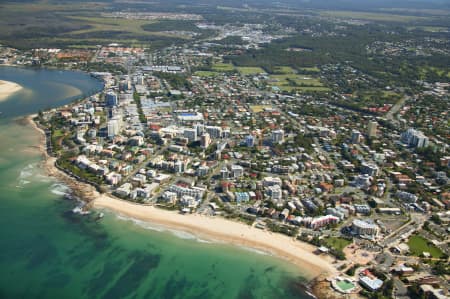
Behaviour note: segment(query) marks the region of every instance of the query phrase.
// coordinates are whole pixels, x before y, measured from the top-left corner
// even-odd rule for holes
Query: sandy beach
[[[0,80],[0,101],[4,101],[5,100],[12,94],[22,89],[22,85],[21,87],[19,84],[12,82]]]
[[[332,275],[338,272],[332,265],[333,257],[315,254],[316,247],[284,235],[258,229],[236,221],[229,220],[219,217],[212,217],[195,214],[184,215],[174,211],[169,211],[147,205],[138,204],[115,198],[106,194],[100,194],[93,186],[80,182],[69,176],[55,167],[56,158],[47,156],[44,145],[40,148],[44,156],[43,166],[48,174],[60,180],[70,187],[77,196],[88,202],[90,207],[97,209],[106,209],[118,214],[140,220],[193,234],[203,239],[256,249],[284,259],[296,265],[303,270],[305,275],[311,279],[321,275]],[[40,132],[43,140],[41,144],[45,144],[45,134],[35,123],[30,115],[27,119],[32,127]]]
[[[243,246],[264,251],[285,259],[297,265],[313,278],[321,274],[328,273],[330,274],[336,272],[331,263],[331,258],[314,254],[315,247],[280,234],[273,233],[252,227],[245,224],[218,217],[211,217],[195,214],[181,214],[177,212],[164,210],[151,206],[136,204],[102,194],[93,201],[93,208],[105,208],[126,216],[156,224],[160,224],[166,227],[188,232],[203,238],[220,241],[239,246]]]

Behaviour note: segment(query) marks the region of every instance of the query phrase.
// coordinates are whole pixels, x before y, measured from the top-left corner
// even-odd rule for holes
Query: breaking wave
[[[255,253],[262,255],[271,255],[270,253],[262,250],[256,249],[251,247],[241,246],[237,246],[241,249]]]
[[[33,176],[34,172],[33,170],[35,169],[36,163],[31,163],[24,167],[20,172],[19,179],[23,179],[28,178],[32,176]]]
[[[20,171],[18,179],[19,183],[19,186],[22,186],[31,183],[32,179],[32,178],[36,176],[36,167],[37,163],[31,163],[26,166]]]
[[[147,229],[159,232],[168,232],[172,234],[174,236],[180,239],[191,240],[196,241],[200,243],[204,243],[209,244],[214,242],[211,241],[202,239],[191,233],[190,233],[183,231],[167,228],[166,227],[139,220],[138,220],[134,218],[121,215],[116,215],[117,219],[119,219],[123,221],[129,221],[136,225],[145,229]]]
[[[61,183],[55,183],[51,185],[50,188],[51,193],[52,193],[56,195],[62,196],[70,194],[70,190],[71,191],[69,187]]]

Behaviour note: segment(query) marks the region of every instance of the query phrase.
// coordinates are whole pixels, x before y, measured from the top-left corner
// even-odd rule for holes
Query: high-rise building
[[[183,134],[184,137],[188,139],[189,142],[192,142],[197,141],[197,130],[194,128],[186,128],[188,129],[184,129]]]
[[[420,148],[428,146],[429,142],[429,141],[428,137],[423,134],[423,132],[416,130],[410,127],[407,131],[401,134],[401,142],[411,147]]]
[[[279,144],[283,143],[284,139],[284,131],[280,129],[278,130],[273,131],[271,136],[271,140],[273,144]]]
[[[108,121],[107,126],[108,136],[109,138],[113,138],[117,135],[119,134],[120,128],[118,120],[114,119],[112,119]]]
[[[280,186],[278,185],[274,185],[266,188],[267,193],[271,198],[273,200],[280,200],[282,197],[282,190]]]
[[[224,179],[227,179],[229,177],[229,173],[230,173],[227,167],[223,167],[220,172],[221,173],[221,177]]]
[[[210,168],[209,167],[205,165],[202,165],[197,169],[196,174],[198,176],[206,176],[208,173]]]
[[[201,136],[204,132],[205,130],[205,126],[202,124],[198,123],[194,125],[194,130],[195,128],[197,132],[197,136]]]
[[[352,133],[351,138],[351,142],[355,144],[359,143],[361,140],[361,133],[357,130],[353,130]]]
[[[211,143],[211,139],[209,134],[207,133],[203,133],[205,134],[201,135],[200,139],[201,147],[205,149],[208,148]]]
[[[106,106],[109,107],[114,107],[118,105],[118,99],[116,93],[115,93],[112,91],[106,93],[105,98]]]
[[[116,115],[107,122],[107,130],[108,136],[109,138],[113,138],[120,133],[120,132],[122,128],[122,121],[120,115]]]
[[[378,123],[375,121],[369,121],[368,126],[368,133],[367,133],[369,138],[372,138],[377,136],[377,127]]]
[[[179,160],[174,163],[173,168],[175,173],[180,173],[184,172],[185,168],[185,164],[180,160]]]
[[[120,91],[126,91],[131,90],[131,82],[128,80],[123,80],[119,83],[119,87]]]
[[[226,128],[222,130],[222,138],[229,138],[231,134],[231,132],[229,128]]]
[[[245,142],[247,147],[253,147],[255,144],[255,137],[252,135],[248,135],[247,137],[246,135]]]
[[[217,139],[222,137],[222,128],[217,126],[206,126],[205,129],[208,134],[209,134],[212,139]]]
[[[144,76],[137,76],[136,79],[136,83],[140,85],[144,85],[144,78],[145,80]]]

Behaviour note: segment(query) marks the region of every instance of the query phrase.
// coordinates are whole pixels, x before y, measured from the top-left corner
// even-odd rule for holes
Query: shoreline
[[[30,126],[39,133],[40,137],[40,141],[37,147],[42,156],[41,166],[49,176],[53,177],[61,181],[70,188],[73,194],[88,204],[90,204],[99,194],[95,188],[95,187],[87,183],[79,182],[64,172],[60,170],[55,166],[56,158],[48,155],[46,145],[46,137],[45,133],[43,129],[37,125],[33,118],[37,116],[37,114],[33,114],[25,117],[24,116],[25,124]]]
[[[195,214],[188,214],[184,215],[173,211],[168,211],[151,206],[142,205],[114,198],[102,193],[101,195],[92,202],[94,208],[99,209],[105,209],[133,218],[147,222],[161,225],[170,229],[174,229],[184,231],[192,234],[198,237],[214,241],[219,241],[236,246],[242,246],[259,250],[285,260],[297,266],[304,271],[310,280],[318,276],[332,274],[336,271],[332,265],[329,257],[319,256],[314,254],[315,247],[311,245],[280,234],[261,230],[236,221],[233,221],[218,217],[211,217]]]
[[[46,139],[45,132],[32,119],[37,115],[29,115],[26,119],[28,124],[40,133],[41,138],[39,148],[43,156],[42,164],[47,174],[60,180],[68,186],[74,194],[87,203],[88,208],[104,209],[135,219],[162,226],[166,228],[180,230],[208,240],[222,242],[236,247],[242,246],[262,251],[284,260],[298,267],[309,281],[313,282],[319,277],[327,277],[338,272],[332,264],[333,257],[313,254],[317,247],[281,234],[265,231],[234,221],[219,217],[211,217],[195,214],[184,215],[176,212],[160,209],[153,206],[139,204],[115,198],[106,194],[101,194],[90,184],[79,182],[72,177],[60,170],[55,165],[56,158],[48,155],[45,147]]]
[[[14,82],[2,80],[0,80],[0,102],[7,100],[8,97],[13,94],[23,89],[24,88],[20,85]]]

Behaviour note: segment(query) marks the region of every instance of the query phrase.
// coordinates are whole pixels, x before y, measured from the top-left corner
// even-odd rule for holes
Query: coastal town
[[[137,20],[170,19],[195,21],[202,30],[218,30],[217,35],[211,39],[154,50],[144,47],[130,47],[117,42],[86,49],[40,48],[26,51],[4,46],[0,48],[0,63],[14,66],[54,67],[87,71],[103,83],[103,90],[93,92],[70,104],[40,112],[33,120],[46,134],[46,149],[58,169],[76,180],[93,186],[102,197],[98,208],[130,205],[163,211],[162,216],[182,223],[186,218],[186,227],[195,232],[194,220],[213,227],[213,221],[231,220],[252,231],[242,231],[242,238],[252,238],[253,230],[299,244],[310,243],[311,257],[330,264],[320,284],[328,287],[315,292],[327,298],[449,298],[449,225],[450,219],[449,80],[437,81],[418,80],[410,90],[388,85],[349,64],[327,63],[310,67],[274,66],[271,70],[258,66],[240,66],[231,61],[230,57],[292,34],[293,29],[287,26],[270,33],[260,24],[247,24],[218,26],[206,23],[201,16],[185,14],[170,16],[134,13],[115,13],[112,17]],[[409,42],[392,44],[379,41],[367,46],[367,52],[395,56],[411,47]],[[353,93],[354,86],[374,87],[368,94]],[[431,46],[413,54],[435,53],[439,48]],[[237,36],[247,42],[245,47],[229,38]],[[87,202],[80,211],[88,210],[97,204]],[[197,32],[177,31],[181,35],[196,36]],[[308,51],[300,48],[288,48],[287,52]],[[326,33],[312,30],[307,33],[314,36]],[[217,41],[228,38],[227,46]],[[285,245],[294,252],[296,245]],[[226,227],[219,231],[226,236]],[[339,30],[327,34],[339,35]]]

